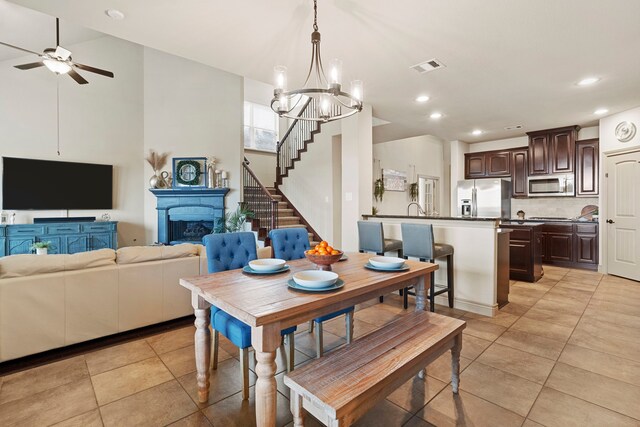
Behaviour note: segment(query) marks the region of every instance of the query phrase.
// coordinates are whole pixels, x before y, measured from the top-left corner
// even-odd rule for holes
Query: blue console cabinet
[[[0,225],[0,256],[32,253],[31,247],[34,242],[48,241],[52,243],[47,252],[53,254],[70,254],[106,248],[117,249],[117,222],[110,221],[108,222],[71,222],[9,225]]]

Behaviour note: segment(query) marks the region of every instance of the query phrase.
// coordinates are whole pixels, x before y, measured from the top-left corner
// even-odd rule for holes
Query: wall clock
[[[206,187],[206,176],[207,172],[206,165],[206,157],[194,157],[192,158],[173,158],[173,187]]]
[[[631,122],[623,121],[618,124],[615,129],[615,135],[619,142],[627,142],[631,140],[635,136],[636,132],[636,126]]]

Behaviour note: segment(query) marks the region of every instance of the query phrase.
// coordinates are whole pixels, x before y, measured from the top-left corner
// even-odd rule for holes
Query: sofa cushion
[[[24,254],[22,255],[13,255],[0,258],[0,279],[21,277],[26,276],[64,271],[64,255],[40,255]]]
[[[116,251],[116,262],[119,264],[129,264],[145,262],[196,256],[198,255],[198,246],[186,243],[172,246],[134,246],[121,248]]]
[[[115,265],[115,251],[111,249],[103,249],[99,250],[70,254],[33,255],[33,254],[14,255],[0,258],[0,279],[7,278],[13,278],[65,271],[69,271]]]

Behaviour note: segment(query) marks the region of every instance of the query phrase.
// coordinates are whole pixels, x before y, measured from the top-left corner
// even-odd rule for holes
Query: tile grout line
[[[592,294],[590,298],[580,316],[580,318],[574,327],[571,334],[565,343],[559,357],[550,373],[547,377],[540,392],[534,401],[526,417],[528,418],[533,408],[537,402],[540,395],[543,389],[545,388],[549,378],[555,369],[558,363],[564,363],[559,361],[560,357],[561,357],[563,352],[581,320],[591,301],[593,296],[602,282],[603,275],[598,282],[596,286],[596,290]],[[612,412],[620,414],[620,415],[634,419],[634,418],[605,407],[586,400],[558,390],[548,387],[556,391],[567,395],[582,401],[605,409]]]

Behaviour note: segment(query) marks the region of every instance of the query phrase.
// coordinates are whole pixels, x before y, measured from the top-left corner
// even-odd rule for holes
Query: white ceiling
[[[484,141],[522,135],[526,131],[576,124],[585,126],[598,123],[593,110],[603,107],[614,113],[640,105],[640,1],[636,0],[399,0],[319,0],[318,23],[322,38],[322,53],[325,61],[337,56],[343,60],[345,80],[359,78],[365,82],[365,101],[372,105],[375,116],[391,123],[374,129],[375,142],[431,133],[447,140]],[[301,84],[309,62],[312,0],[254,0],[232,1],[196,0],[11,0],[16,3],[88,28],[181,56],[260,81],[271,82],[274,65],[283,64],[289,68],[289,87]],[[49,45],[51,29],[43,24],[24,22],[11,31],[0,30],[0,40],[37,50]],[[438,58],[447,68],[421,75],[408,67],[431,58]],[[599,76],[602,80],[592,87],[579,87],[574,83],[586,76]],[[127,14],[123,21],[114,21],[103,13],[107,8],[115,8]],[[426,104],[417,104],[413,99],[421,92],[432,97]],[[427,117],[433,111],[443,112],[444,117],[437,122]],[[521,131],[504,131],[504,126],[524,125]],[[477,128],[486,132],[479,137],[470,136],[470,131]],[[6,25],[0,12],[0,28]]]

